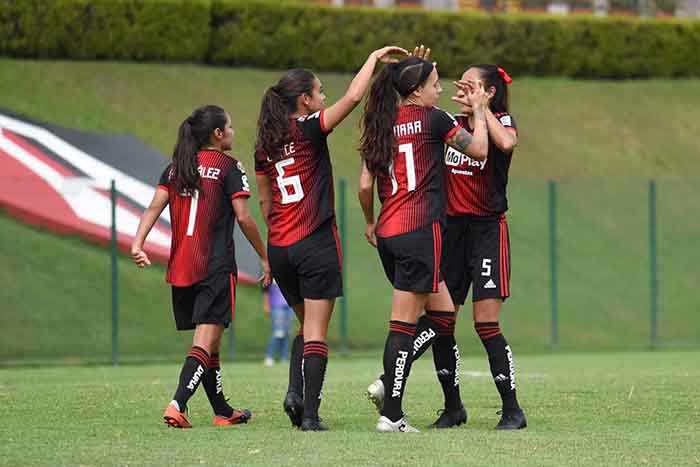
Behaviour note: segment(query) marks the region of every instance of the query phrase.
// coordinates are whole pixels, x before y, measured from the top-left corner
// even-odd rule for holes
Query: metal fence
[[[577,351],[700,346],[697,333],[700,272],[700,250],[696,244],[700,228],[697,211],[700,180],[692,178],[646,180],[627,176],[580,180],[541,180],[515,177],[509,184],[510,209],[508,213],[512,258],[511,297],[504,306],[501,326],[519,351]],[[62,359],[109,361],[156,360],[180,355],[191,337],[188,333],[174,333],[170,311],[170,294],[161,269],[149,272],[136,271],[128,257],[75,238],[57,240],[51,235],[22,225],[1,214],[0,278],[6,286],[0,289],[0,362]],[[364,224],[353,187],[338,183],[338,218],[344,250],[345,298],[338,301],[329,336],[330,345],[344,352],[383,347],[392,294],[375,251],[364,240]],[[228,332],[223,352],[242,357],[261,358],[270,324],[263,314],[260,289],[242,285],[237,296],[235,324]],[[482,351],[471,327],[470,311],[465,307],[458,324],[457,337],[465,353]]]

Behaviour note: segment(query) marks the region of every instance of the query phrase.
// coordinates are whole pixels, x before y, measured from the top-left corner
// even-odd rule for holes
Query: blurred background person
[[[289,337],[289,332],[293,311],[284,298],[277,283],[273,280],[269,287],[263,289],[263,310],[266,316],[271,319],[271,334],[267,344],[264,365],[270,368],[274,363],[274,358],[276,351],[279,351],[279,359],[283,361],[288,361]]]

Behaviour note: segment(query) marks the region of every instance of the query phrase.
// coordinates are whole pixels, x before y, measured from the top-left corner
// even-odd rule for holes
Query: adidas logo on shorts
[[[494,283],[492,279],[489,279],[489,280],[484,286],[485,289],[493,289],[497,288],[496,284]]]

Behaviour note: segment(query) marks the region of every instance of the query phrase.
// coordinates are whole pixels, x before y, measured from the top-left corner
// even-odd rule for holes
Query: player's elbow
[[[246,213],[239,216],[237,216],[237,220],[241,229],[244,229],[252,226],[256,223],[250,214],[251,213]]]
[[[498,145],[499,149],[500,149],[504,152],[508,153],[512,152],[515,148],[517,144],[517,139],[514,137],[510,137],[502,141]]]

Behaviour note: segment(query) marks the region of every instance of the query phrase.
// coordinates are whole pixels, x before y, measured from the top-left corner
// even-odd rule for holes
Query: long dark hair
[[[393,130],[398,111],[399,96],[405,97],[409,95],[425,82],[432,71],[433,65],[421,59],[410,57],[397,63],[384,66],[372,83],[361,120],[362,134],[360,148],[361,155],[370,171],[375,174],[382,173],[388,173],[396,148],[396,141],[394,137]]]
[[[469,66],[468,68],[474,68],[479,70],[481,78],[484,82],[484,87],[487,92],[489,88],[493,86],[495,89],[495,94],[491,99],[489,103],[490,110],[494,113],[509,113],[509,106],[508,85],[500,73],[498,66],[490,64],[478,64]]]
[[[297,97],[303,94],[311,95],[314,86],[315,76],[311,71],[304,69],[292,69],[281,78],[277,84],[267,89],[262,99],[257,128],[256,154],[264,154],[272,160],[279,160],[282,156],[283,146],[290,140],[289,127],[289,116],[297,110]]]
[[[227,115],[223,108],[213,105],[208,105],[196,109],[182,123],[179,128],[177,142],[174,148],[172,159],[173,178],[178,193],[187,194],[192,194],[200,189],[201,181],[198,169],[198,163],[197,154],[199,150],[210,142],[211,135],[216,128],[224,130],[227,122]]]

